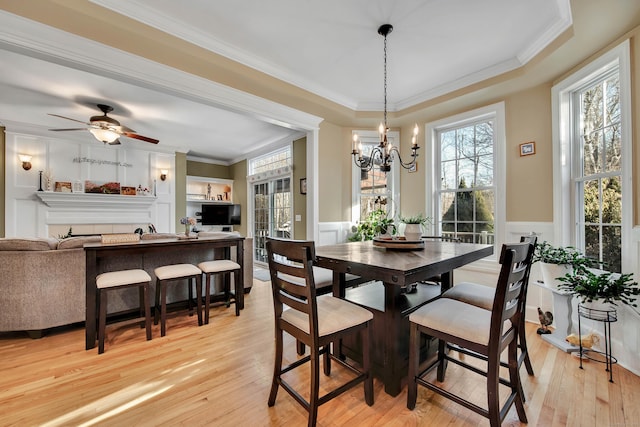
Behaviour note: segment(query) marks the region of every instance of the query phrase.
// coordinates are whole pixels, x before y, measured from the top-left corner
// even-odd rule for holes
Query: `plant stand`
[[[611,354],[612,350],[611,341],[611,323],[617,321],[617,313],[615,309],[603,310],[590,308],[578,303],[578,327],[580,347],[579,346],[580,355],[600,363],[605,363],[605,369],[609,374],[609,382],[613,383],[612,374],[612,365],[618,362]],[[605,352],[583,348],[581,330],[581,318],[604,322],[605,348]],[[582,357],[580,357],[580,369],[583,369],[582,363]]]
[[[544,282],[538,281],[533,283],[542,288],[550,290],[552,292],[554,312],[553,310],[555,330],[550,334],[541,334],[543,340],[568,353],[579,351],[579,347],[573,345],[566,341],[566,337],[572,333],[572,306],[571,304],[572,298],[571,294],[564,293],[548,286]]]

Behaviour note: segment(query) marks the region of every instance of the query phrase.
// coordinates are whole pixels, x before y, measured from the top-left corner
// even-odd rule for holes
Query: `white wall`
[[[175,181],[170,178],[163,182],[159,179],[160,169],[175,170],[175,153],[154,151],[135,143],[130,144],[126,137],[121,145],[105,145],[93,139],[91,135],[83,132],[81,137],[68,137],[64,134],[49,135],[36,130],[7,128],[6,133],[5,230],[6,236],[39,237],[55,236],[60,229],[73,225],[88,230],[91,225],[111,226],[111,230],[118,232],[133,231],[136,226],[153,223],[158,231],[175,231]],[[113,196],[114,204],[83,203],[83,199],[93,203],[92,194],[86,194],[69,202],[65,206],[50,207],[36,195],[39,187],[39,170],[51,174],[54,185],[56,181],[84,184],[85,180],[108,182],[119,182],[122,186],[148,187],[152,198],[155,189],[156,196],[152,202],[140,204],[130,203],[132,199],[122,199],[135,196]],[[22,167],[17,154],[27,154],[32,156],[32,168],[26,172]],[[77,158],[91,161],[73,161]],[[119,199],[129,203],[118,203]],[[43,189],[47,190],[43,181]]]

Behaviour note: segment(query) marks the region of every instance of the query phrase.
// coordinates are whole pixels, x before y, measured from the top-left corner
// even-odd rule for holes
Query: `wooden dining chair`
[[[372,312],[349,302],[329,295],[316,296],[313,266],[315,258],[315,247],[313,241],[297,241],[268,238],[266,242],[273,297],[275,324],[275,354],[273,378],[268,403],[269,407],[274,406],[279,386],[283,388],[309,412],[308,426],[316,426],[318,407],[363,381],[365,400],[369,406],[373,405],[373,381],[370,369],[370,343],[372,339]],[[359,333],[362,342],[363,360],[360,368],[331,354],[331,343],[340,339],[347,335]],[[324,395],[319,395],[320,354],[323,355],[324,374],[330,375],[332,359],[355,374],[354,378]],[[308,362],[311,364],[310,396],[308,402],[284,380],[282,375]],[[282,367],[283,351],[283,331],[310,348],[310,354],[297,360],[286,367]]]
[[[517,360],[517,339],[521,323],[523,290],[527,269],[533,254],[533,246],[527,242],[503,245],[500,257],[501,269],[496,288],[492,309],[488,310],[450,298],[440,298],[423,306],[409,316],[410,326],[408,390],[407,407],[412,410],[415,408],[417,399],[417,386],[421,385],[489,419],[491,426],[499,426],[510,408],[514,403],[520,421],[526,423],[527,419],[524,407]],[[444,368],[447,361],[454,363],[486,377],[487,408],[483,408],[468,400],[427,380],[426,375],[434,369],[438,368],[438,381],[444,381]],[[487,362],[487,372],[483,371],[447,354],[444,347],[447,342],[472,351],[485,357]],[[438,339],[438,358],[424,370],[419,373],[420,339],[422,333]],[[500,355],[507,348],[509,381],[500,379]],[[501,409],[500,406],[499,386],[501,382],[510,388],[510,393]]]
[[[490,287],[470,282],[462,282],[443,293],[442,297],[454,299],[483,308],[487,310],[492,310],[493,302],[495,295],[495,289]],[[533,376],[534,374],[533,367],[529,356],[526,338],[525,322],[526,302],[530,273],[532,262],[530,262],[526,271],[523,287],[524,296],[521,300],[522,308],[521,324],[519,329],[518,346],[520,350],[520,354],[518,357],[518,366],[520,368],[524,362],[528,375]],[[537,241],[537,237],[533,235],[521,236],[520,242],[527,242],[532,245],[534,252]]]

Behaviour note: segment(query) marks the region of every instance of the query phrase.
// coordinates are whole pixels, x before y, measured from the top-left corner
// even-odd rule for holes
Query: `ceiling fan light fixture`
[[[94,135],[94,137],[98,140],[104,143],[111,143],[118,139],[119,134],[113,131],[108,129],[96,128],[92,128],[88,130]]]

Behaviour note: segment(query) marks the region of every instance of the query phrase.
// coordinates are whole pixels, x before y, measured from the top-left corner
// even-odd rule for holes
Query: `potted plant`
[[[532,261],[540,263],[543,280],[546,286],[553,289],[557,289],[560,284],[559,278],[569,273],[579,266],[589,266],[590,260],[576,248],[570,246],[562,247],[555,247],[546,241],[536,245]]]
[[[370,212],[368,216],[357,224],[352,227],[352,235],[348,237],[349,241],[371,240],[378,235],[391,234],[391,235],[396,233],[396,228],[393,219],[388,217],[388,213],[382,209],[377,209]]]
[[[420,214],[414,216],[402,217],[401,216],[400,221],[406,225],[404,231],[404,235],[407,240],[415,241],[420,239],[423,233],[423,226],[430,222],[430,218],[423,216],[421,212]]]
[[[618,301],[633,307],[637,307],[636,298],[640,293],[640,289],[637,283],[633,281],[632,274],[621,274],[598,270],[590,269],[583,265],[580,265],[571,272],[558,279],[561,283],[558,288],[580,298],[582,304],[590,308],[602,310],[611,310],[613,305],[615,306]]]

